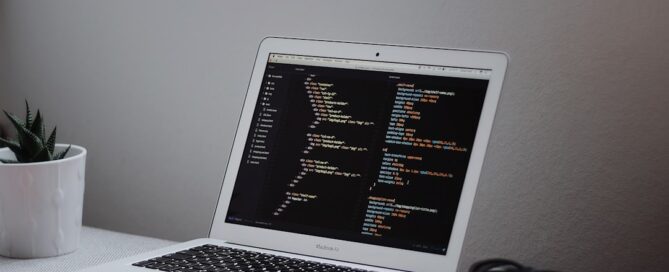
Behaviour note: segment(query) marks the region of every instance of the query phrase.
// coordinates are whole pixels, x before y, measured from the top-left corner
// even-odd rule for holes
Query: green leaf
[[[46,146],[51,154],[53,154],[55,150],[55,141],[56,137],[57,127],[54,127],[47,141]]]
[[[43,143],[38,137],[25,127],[20,125],[20,121],[14,115],[10,114],[5,111],[5,114],[10,120],[17,128],[17,132],[21,149],[20,154],[16,154],[20,162],[22,160],[18,157],[27,158],[31,158],[40,151],[43,147]]]
[[[13,147],[15,146],[9,146],[10,149],[14,154],[16,158],[19,162],[27,162],[22,154],[22,151],[19,146]]]
[[[45,136],[45,131],[43,122],[43,118],[39,110],[38,110],[35,118],[33,122],[29,127],[30,131],[38,137],[42,142],[43,145],[46,141],[44,140]]]
[[[69,146],[63,151],[53,156],[53,160],[59,160],[64,158],[69,151],[71,147],[71,145]]]
[[[19,120],[16,116],[5,111],[3,111],[4,113],[8,118],[11,122],[17,132],[23,130],[21,129],[25,129],[24,124],[21,120]],[[20,133],[19,135],[17,135],[19,143],[22,141]]]
[[[12,160],[0,159],[0,163],[1,162],[5,164],[13,164],[18,162],[14,160]]]
[[[0,139],[0,143],[2,143],[6,146],[11,148],[12,147],[19,149],[20,149],[19,143],[12,141],[1,138]]]
[[[24,127],[24,123],[22,121],[18,120],[18,118],[12,114],[9,113],[3,110],[4,114],[8,117],[14,126],[17,131],[18,131],[20,127]]]
[[[19,161],[23,161],[23,157],[21,155],[21,149],[20,145],[16,142],[12,141],[10,141],[0,138],[0,142],[5,144],[15,155],[15,156]]]
[[[50,161],[51,159],[51,155],[49,151],[48,152],[48,148],[44,147],[34,156],[29,160],[32,162],[39,162]]]
[[[28,127],[30,127],[32,123],[32,114],[30,110],[29,104],[26,98],[25,102],[26,108],[26,112],[25,125]]]

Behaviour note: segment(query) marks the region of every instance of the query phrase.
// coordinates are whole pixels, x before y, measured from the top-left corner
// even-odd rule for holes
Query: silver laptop
[[[281,38],[265,38],[259,48],[211,229],[209,238],[190,241],[92,268],[86,271],[442,271],[456,270],[508,60],[503,53]]]

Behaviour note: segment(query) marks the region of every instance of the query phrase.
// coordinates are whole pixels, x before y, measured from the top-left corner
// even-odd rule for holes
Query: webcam
[[[381,54],[378,52],[375,54],[376,56],[377,57]]]

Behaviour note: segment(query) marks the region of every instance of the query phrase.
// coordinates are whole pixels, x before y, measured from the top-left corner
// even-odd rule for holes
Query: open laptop
[[[93,268],[88,271],[455,271],[457,266],[506,68],[507,56],[502,53],[267,37],[260,44],[209,237],[179,244]]]

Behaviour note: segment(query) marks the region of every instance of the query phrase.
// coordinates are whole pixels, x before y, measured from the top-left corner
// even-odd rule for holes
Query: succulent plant
[[[50,135],[46,139],[46,130],[43,117],[39,110],[33,119],[28,102],[26,100],[26,114],[25,121],[21,120],[14,115],[3,110],[5,114],[9,119],[15,128],[17,133],[17,141],[13,141],[6,139],[0,138],[0,142],[8,147],[15,155],[17,161],[0,159],[1,163],[24,163],[39,162],[57,160],[64,158],[70,149],[71,145],[61,152],[55,153],[56,133],[56,128],[55,126]]]
[[[0,124],[0,138],[7,137],[4,132],[3,129],[2,124]],[[0,148],[4,148],[6,145],[5,146],[4,142],[0,142]]]

